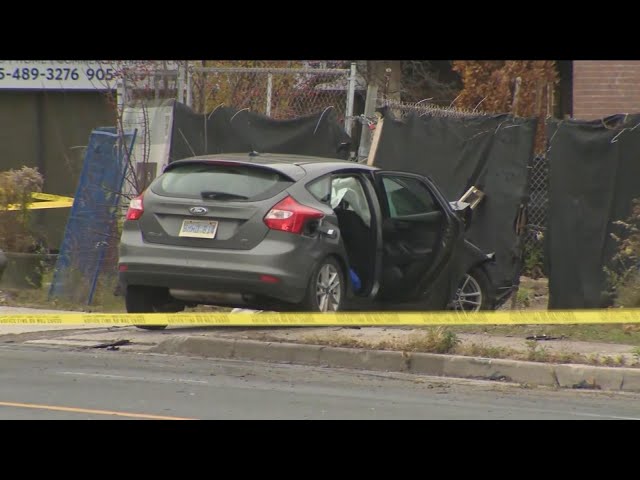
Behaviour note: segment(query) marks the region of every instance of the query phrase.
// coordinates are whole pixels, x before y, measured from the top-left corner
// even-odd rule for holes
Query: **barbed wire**
[[[445,107],[438,105],[429,103],[422,100],[418,102],[412,103],[389,99],[379,98],[377,102],[377,108],[389,108],[395,113],[399,113],[401,117],[411,113],[415,113],[421,116],[426,115],[461,118],[474,118],[488,116],[486,112],[476,109],[472,110],[459,108],[451,106]]]

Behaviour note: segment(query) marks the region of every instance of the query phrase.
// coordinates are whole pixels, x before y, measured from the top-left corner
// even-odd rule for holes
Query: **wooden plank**
[[[373,138],[369,153],[367,160],[367,165],[373,166],[375,157],[383,126],[384,118],[380,117],[378,121],[375,129]]]

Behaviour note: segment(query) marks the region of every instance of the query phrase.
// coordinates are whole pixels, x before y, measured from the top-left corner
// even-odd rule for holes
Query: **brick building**
[[[562,62],[566,65],[560,65],[561,75],[564,80],[570,78],[571,90],[571,111],[567,112],[565,108],[563,113],[569,113],[573,118],[586,120],[601,118],[609,115],[623,113],[640,113],[640,61],[596,60],[580,60],[582,61]]]

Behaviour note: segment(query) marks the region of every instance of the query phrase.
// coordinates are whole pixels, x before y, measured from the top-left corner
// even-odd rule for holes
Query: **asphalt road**
[[[374,419],[640,419],[640,395],[616,393],[530,389],[498,383],[307,367],[116,352],[72,351],[15,345],[0,347],[0,419]]]

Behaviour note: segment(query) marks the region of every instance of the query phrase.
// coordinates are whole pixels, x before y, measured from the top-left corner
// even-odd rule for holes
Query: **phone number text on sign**
[[[78,65],[40,65],[36,66],[32,65],[17,66],[13,65],[4,65],[0,62],[0,89],[87,89],[110,90],[115,88],[116,73],[115,69],[98,66]]]

